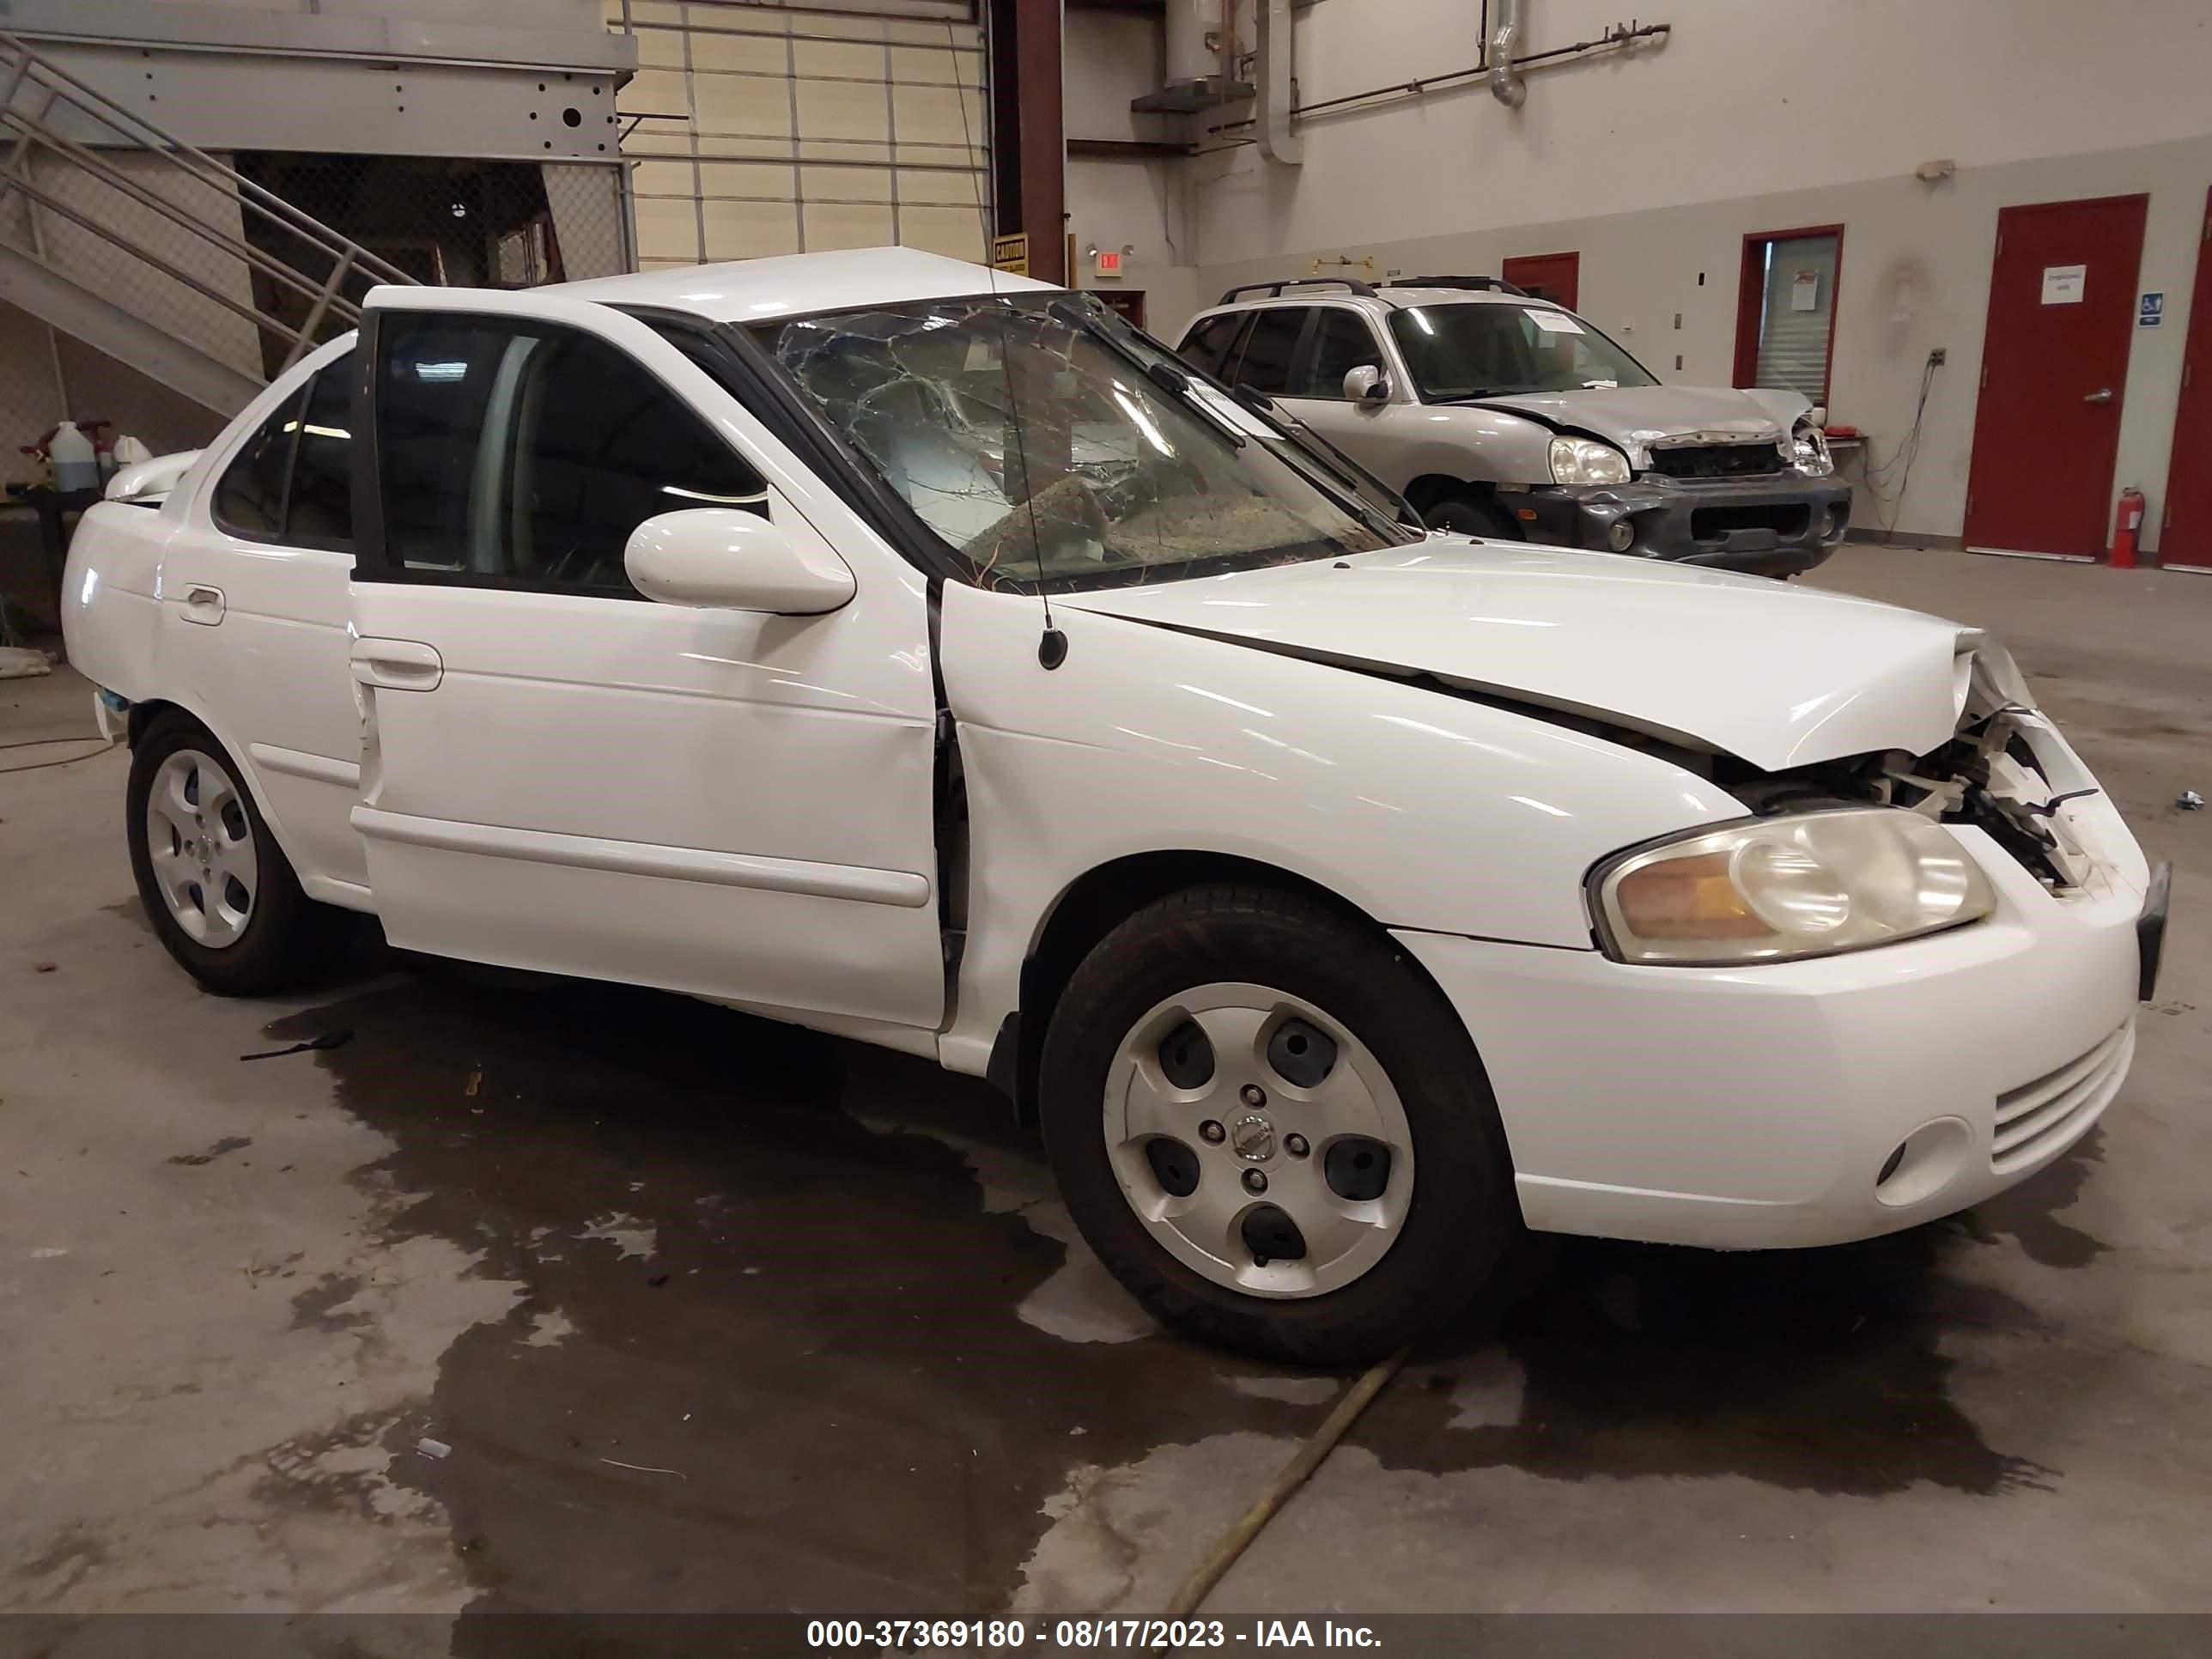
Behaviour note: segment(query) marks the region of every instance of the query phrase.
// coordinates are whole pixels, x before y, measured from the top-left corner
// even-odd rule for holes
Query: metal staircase
[[[377,283],[412,283],[412,276],[205,153],[174,137],[54,64],[19,38],[0,32],[0,297],[221,415],[232,415],[300,356],[357,322],[360,297]]]

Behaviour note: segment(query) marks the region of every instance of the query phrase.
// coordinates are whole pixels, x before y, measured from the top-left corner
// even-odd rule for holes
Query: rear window
[[[1210,373],[1219,374],[1225,353],[1233,345],[1249,313],[1231,313],[1203,320],[1192,329],[1180,349],[1181,356]]]
[[[1286,392],[1294,351],[1309,312],[1309,307],[1277,307],[1256,312],[1232,379],[1232,383],[1272,396]]]

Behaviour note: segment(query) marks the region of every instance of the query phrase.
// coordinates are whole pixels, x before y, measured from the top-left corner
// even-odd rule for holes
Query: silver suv
[[[1179,352],[1250,399],[1278,404],[1404,495],[1431,528],[1613,551],[1783,577],[1814,568],[1841,542],[1850,517],[1850,488],[1837,477],[1820,425],[1826,413],[1792,391],[1667,386],[1591,323],[1495,277],[1434,276],[1370,285],[1336,278],[1233,288],[1187,328]]]

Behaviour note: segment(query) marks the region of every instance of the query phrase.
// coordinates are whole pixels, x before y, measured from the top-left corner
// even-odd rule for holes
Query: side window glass
[[[297,434],[302,396],[296,393],[274,411],[237,453],[218,482],[212,502],[212,514],[218,526],[239,536],[264,539],[276,538],[283,531],[286,484]]]
[[[1307,307],[1276,307],[1256,312],[1233,383],[1270,395],[1285,392],[1291,358],[1308,313]]]
[[[1381,368],[1383,359],[1368,323],[1350,309],[1322,308],[1305,363],[1290,395],[1315,398],[1343,399],[1343,378],[1351,369],[1365,365]]]
[[[380,480],[388,558],[401,568],[510,580],[527,586],[632,595],[622,560],[629,535],[641,521],[664,513],[706,505],[765,511],[765,483],[715,433],[642,366],[597,337],[558,328],[520,327],[493,319],[393,314],[386,319],[377,404]]]
[[[1195,327],[1186,338],[1178,355],[1210,373],[1218,374],[1224,356],[1246,319],[1247,313],[1232,313],[1207,319]]]
[[[289,515],[283,534],[286,540],[349,547],[352,536],[351,474],[353,448],[350,430],[354,357],[349,354],[325,366],[310,384],[300,428],[290,486]]]

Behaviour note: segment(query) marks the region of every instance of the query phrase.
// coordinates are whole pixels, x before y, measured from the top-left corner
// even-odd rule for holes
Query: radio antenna
[[[994,227],[983,203],[980,173],[972,167],[975,148],[965,101],[966,83],[959,65],[956,27],[949,18],[946,26],[963,137],[963,148],[970,161],[970,180],[981,230],[989,241],[988,289],[998,313],[1001,338],[1000,368],[1031,538],[1038,594],[1042,605],[1044,629],[1038,645],[1038,660],[1046,670],[1056,669],[1066,658],[1066,636],[1054,625],[1040,529],[1035,501],[1036,493],[1026,453],[1025,424],[1021,416],[1015,376],[1012,368],[1012,334],[1006,308],[995,303],[1000,299]]]

